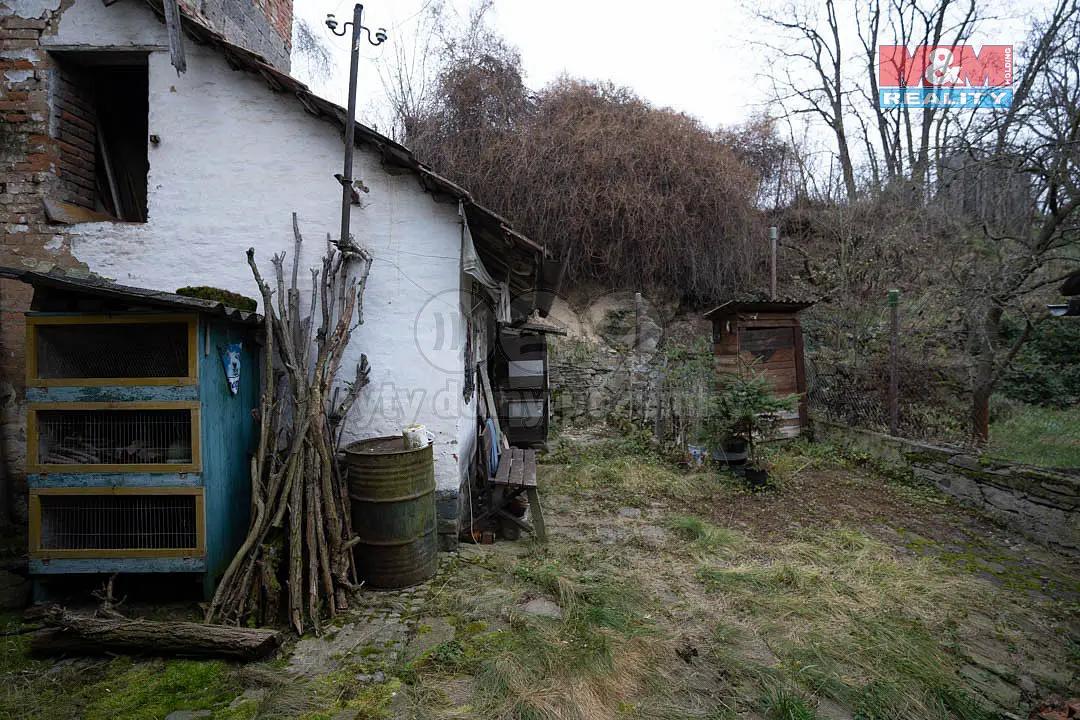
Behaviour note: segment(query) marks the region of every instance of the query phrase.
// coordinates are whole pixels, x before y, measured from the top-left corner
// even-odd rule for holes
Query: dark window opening
[[[105,215],[122,221],[145,222],[147,217],[148,64],[144,53],[56,53],[54,80],[52,84],[52,134],[59,142],[60,200],[102,215],[87,214],[86,219],[104,219]]]

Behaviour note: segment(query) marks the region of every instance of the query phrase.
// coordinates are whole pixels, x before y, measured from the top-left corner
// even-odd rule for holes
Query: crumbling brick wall
[[[180,0],[181,7],[190,15],[197,18],[205,25],[225,36],[228,41],[262,55],[271,65],[284,72],[289,73],[293,20],[293,0],[206,0]]]
[[[51,136],[48,85],[51,70],[48,56],[40,46],[41,34],[51,32],[60,13],[44,7],[39,17],[26,18],[11,14],[0,17],[0,112],[3,116],[0,131],[0,225],[3,230],[3,240],[0,246],[0,265],[46,270],[58,267],[68,269],[78,266],[70,254],[68,241],[61,228],[47,223],[42,199],[57,191],[58,181],[55,172],[60,150],[59,141]],[[5,482],[24,483],[25,416],[23,403],[25,371],[24,354],[25,327],[23,314],[29,307],[32,290],[21,283],[0,280],[0,429],[0,449],[4,454]],[[21,502],[13,509],[17,519],[21,513]],[[16,486],[15,498],[23,497]]]

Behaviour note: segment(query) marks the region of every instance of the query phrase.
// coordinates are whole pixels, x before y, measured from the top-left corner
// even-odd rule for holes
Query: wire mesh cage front
[[[187,409],[162,410],[43,410],[37,412],[38,464],[120,465],[143,464],[189,464],[193,462],[193,413]]]
[[[144,378],[181,378],[189,375],[189,326],[186,321],[150,323],[35,324],[37,368],[37,377],[43,379]]]
[[[198,535],[197,500],[196,495],[40,495],[40,550],[127,550],[194,549],[200,546]]]

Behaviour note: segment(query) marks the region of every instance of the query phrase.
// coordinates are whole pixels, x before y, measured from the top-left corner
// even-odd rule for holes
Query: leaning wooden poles
[[[261,292],[265,317],[265,358],[259,414],[261,423],[257,455],[251,461],[252,517],[248,535],[224,574],[206,614],[206,623],[218,620],[240,621],[250,617],[265,623],[277,622],[282,593],[286,596],[288,623],[300,634],[308,624],[319,631],[322,616],[334,616],[347,607],[346,591],[355,587],[349,500],[336,452],[342,423],[368,379],[369,367],[363,354],[343,395],[333,386],[352,332],[362,317],[363,294],[372,257],[361,248],[332,242],[329,237],[321,268],[313,268],[309,315],[301,315],[298,267],[302,237],[293,213],[295,243],[290,282],[286,288],[283,253],[273,256],[276,290],[263,278],[255,261],[254,249],[247,250],[248,263]]]

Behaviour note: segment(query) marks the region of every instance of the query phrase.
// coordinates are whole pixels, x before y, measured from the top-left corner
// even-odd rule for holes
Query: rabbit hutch
[[[799,436],[806,426],[805,379],[803,335],[798,313],[813,304],[809,302],[777,301],[747,302],[729,301],[705,313],[705,318],[711,321],[714,352],[722,386],[724,373],[754,372],[762,374],[769,380],[774,392],[780,395],[801,394],[798,411],[783,416],[780,431],[780,437],[789,438]]]
[[[189,573],[200,578],[207,596],[242,541],[249,524],[250,483],[249,464],[257,434],[260,356],[259,317],[216,302],[87,280],[3,268],[0,276],[16,278],[35,286],[31,309],[26,316],[26,450],[29,493],[29,565],[39,599],[48,580],[60,575],[122,573]]]

